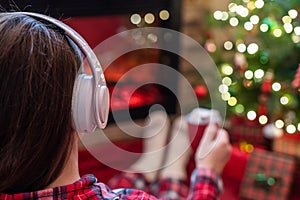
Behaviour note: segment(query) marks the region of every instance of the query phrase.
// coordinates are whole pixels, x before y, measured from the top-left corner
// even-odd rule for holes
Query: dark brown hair
[[[56,179],[60,174],[68,158],[75,135],[72,126],[72,117],[71,113],[72,93],[77,70],[80,65],[79,57],[70,46],[64,35],[50,25],[45,24],[27,16],[15,13],[1,13],[0,16],[0,192],[7,193],[15,193],[38,190],[44,188]]]

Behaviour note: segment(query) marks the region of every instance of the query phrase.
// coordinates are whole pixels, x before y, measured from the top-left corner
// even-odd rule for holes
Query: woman
[[[0,103],[1,107],[0,114],[0,199],[40,199],[44,198],[51,199],[157,199],[142,191],[133,189],[111,190],[103,183],[97,183],[94,175],[85,175],[80,177],[78,167],[78,133],[73,129],[72,106],[73,88],[77,73],[82,61],[78,52],[59,28],[43,20],[39,20],[17,12],[15,13],[0,13]],[[191,186],[190,197],[194,199],[202,198],[213,199],[218,197],[220,190],[217,184],[218,175],[222,170],[230,154],[230,147],[226,131],[218,131],[215,126],[208,131],[215,137],[208,137],[202,142],[204,147],[210,145],[216,140],[215,147],[207,157],[201,158],[201,150],[197,153],[196,160],[197,168],[194,173],[194,179]]]

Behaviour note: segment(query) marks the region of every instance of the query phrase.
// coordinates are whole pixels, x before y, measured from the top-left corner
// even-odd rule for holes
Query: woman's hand
[[[229,137],[227,131],[223,129],[219,129],[217,125],[210,125],[205,129],[204,134],[198,147],[196,151],[195,157],[196,167],[202,167],[209,168],[220,174],[221,174],[225,165],[229,159],[231,154],[232,147],[229,141]]]

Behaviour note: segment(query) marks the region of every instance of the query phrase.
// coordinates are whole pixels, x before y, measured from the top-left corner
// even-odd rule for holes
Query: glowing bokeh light
[[[265,73],[262,69],[257,69],[254,73],[254,77],[258,79],[264,78],[263,77]]]
[[[151,13],[147,13],[144,17],[145,22],[148,24],[152,24],[155,20],[155,16]]]
[[[281,84],[277,82],[276,82],[272,84],[272,87],[273,91],[280,91],[281,87]]]
[[[264,6],[264,1],[262,0],[256,0],[255,3],[255,7],[259,9],[263,8]]]
[[[161,10],[159,13],[159,15],[160,19],[164,20],[168,20],[170,16],[170,13],[166,10]]]
[[[269,29],[268,25],[266,24],[261,24],[260,26],[260,30],[263,32],[267,32]]]
[[[223,15],[222,13],[223,12],[218,10],[214,12],[213,15],[216,20],[221,20]]]
[[[287,23],[283,25],[284,28],[286,33],[288,33],[288,34],[293,32],[293,28],[292,24],[288,23]]]
[[[280,120],[276,120],[275,123],[275,127],[280,129],[281,128],[285,127],[284,126],[284,121],[279,119]]]
[[[233,46],[233,43],[230,41],[226,41],[224,44],[224,48],[227,50],[232,50]]]
[[[267,123],[268,121],[268,120],[267,116],[263,115],[262,114],[259,118],[259,123],[263,125]]]
[[[298,14],[297,10],[293,9],[292,9],[288,11],[289,16],[293,19],[296,19],[298,15]]]
[[[259,51],[259,47],[256,43],[252,43],[250,44],[249,44],[247,48],[247,52],[250,54],[254,54],[257,53],[258,49]]]
[[[252,30],[254,26],[253,25],[251,22],[245,22],[244,25],[245,30],[249,31]]]
[[[141,21],[141,16],[138,14],[132,14],[130,18],[131,23],[136,25],[140,23]]]
[[[222,65],[221,69],[224,74],[229,76],[230,75],[233,73],[233,68],[229,65],[225,65],[227,64],[223,65]]]
[[[237,103],[237,99],[234,97],[230,97],[228,101],[228,105],[231,106],[235,106]]]
[[[252,71],[250,70],[246,70],[248,71],[245,71],[244,75],[246,79],[250,80],[251,79],[252,79],[254,75]]]
[[[235,27],[236,26],[240,23],[239,22],[238,18],[234,17],[230,18],[229,22],[231,26]]]
[[[250,17],[250,22],[255,25],[256,24],[260,23],[259,22],[259,17],[256,15],[254,15]]]
[[[244,53],[245,52],[247,48],[245,44],[243,43],[237,45],[237,49],[240,53]]]
[[[279,37],[283,34],[282,33],[281,29],[277,29],[279,28],[275,29],[274,29],[273,34],[275,37]]]
[[[286,129],[287,133],[292,134],[296,132],[296,127],[292,124],[288,124],[290,125],[286,126]]]
[[[289,101],[288,97],[284,96],[283,95],[280,99],[280,103],[283,105],[287,105],[289,102]]]
[[[250,120],[254,120],[255,119],[257,115],[255,111],[251,110],[252,111],[248,111],[247,114],[247,118]]]

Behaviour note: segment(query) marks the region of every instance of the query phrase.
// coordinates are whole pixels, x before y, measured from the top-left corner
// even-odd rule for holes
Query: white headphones
[[[108,118],[109,106],[109,93],[104,76],[101,65],[93,51],[84,39],[73,29],[62,22],[56,19],[42,14],[27,12],[16,12],[18,13],[44,20],[53,24],[65,32],[63,33],[74,42],[80,49],[87,60],[91,69],[93,75],[88,75],[83,72],[78,74],[77,78],[75,82],[73,93],[72,105],[73,125],[77,132],[94,132],[97,126],[102,129],[106,126]]]

